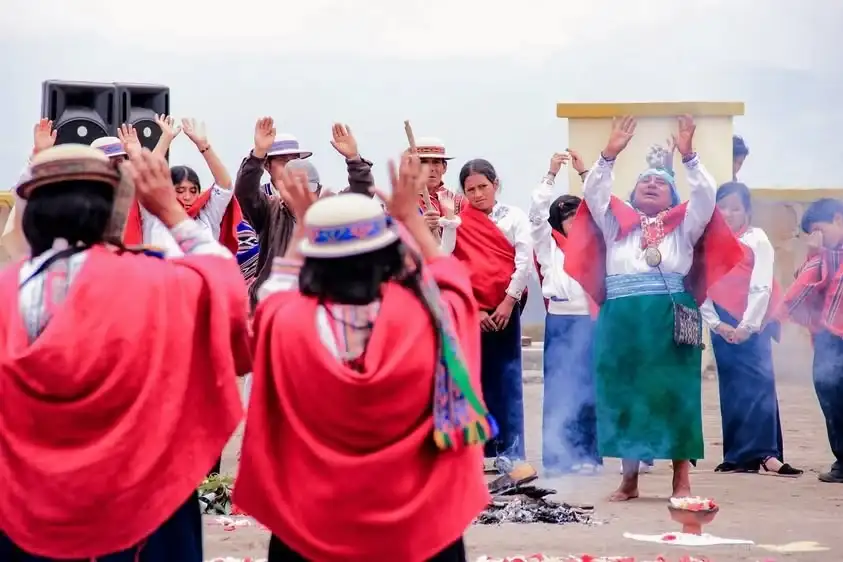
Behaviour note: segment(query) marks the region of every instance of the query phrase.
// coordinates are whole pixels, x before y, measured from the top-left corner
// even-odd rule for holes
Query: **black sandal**
[[[724,462],[718,465],[714,470],[714,472],[719,473],[729,473],[736,472],[739,467],[734,463],[724,461]]]
[[[783,463],[781,467],[776,471],[769,469],[766,464],[770,459],[769,457],[760,463],[765,473],[769,473],[771,475],[794,478],[802,475],[805,471],[793,467],[787,463]]]

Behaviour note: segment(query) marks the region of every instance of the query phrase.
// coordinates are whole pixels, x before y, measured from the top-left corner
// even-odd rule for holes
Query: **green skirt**
[[[692,346],[678,345],[673,341],[674,314],[670,296],[666,294],[646,294],[640,296],[632,295],[608,300],[602,305],[596,327],[595,348],[595,378],[598,444],[601,456],[631,459],[667,459],[686,460],[703,458],[701,379],[701,350]],[[690,294],[683,292],[672,295],[677,303],[696,308],[696,303]]]

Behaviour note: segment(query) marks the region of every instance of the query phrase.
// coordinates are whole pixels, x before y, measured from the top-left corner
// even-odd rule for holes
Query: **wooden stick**
[[[409,120],[405,120],[404,125],[405,131],[410,149],[413,154],[417,153],[417,148],[413,131]],[[424,186],[422,195],[425,203],[426,210],[434,210],[428,189]]]

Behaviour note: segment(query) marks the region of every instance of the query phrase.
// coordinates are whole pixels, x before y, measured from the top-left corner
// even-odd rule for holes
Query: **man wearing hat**
[[[259,246],[256,278],[249,288],[250,302],[253,308],[257,301],[257,290],[270,275],[274,256],[283,256],[292,236],[296,220],[274,186],[288,164],[306,171],[310,188],[316,193],[321,193],[322,187],[317,169],[307,160],[313,153],[302,149],[297,139],[290,134],[277,134],[272,117],[265,117],[258,120],[255,127],[254,148],[241,164],[235,183],[235,195],[241,207],[244,217],[257,234]],[[356,140],[347,126],[335,123],[332,130],[332,146],[345,157],[348,171],[349,191],[371,196],[370,189],[374,184],[370,162],[360,157]],[[265,170],[269,173],[270,183],[260,186],[260,180]]]
[[[436,230],[443,226],[439,220],[444,215],[439,196],[440,191],[449,191],[444,184],[443,177],[447,170],[448,161],[454,159],[448,155],[443,142],[439,139],[434,137],[423,137],[416,140],[416,148],[423,165],[428,165],[428,176],[426,184],[433,209],[427,209],[423,194],[419,192],[419,207],[425,215],[426,221],[431,230]],[[463,197],[457,194],[454,199],[455,214],[459,214],[463,201]]]

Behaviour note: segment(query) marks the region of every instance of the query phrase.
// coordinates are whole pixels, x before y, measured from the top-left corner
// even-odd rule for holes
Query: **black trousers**
[[[294,551],[284,543],[277,536],[273,535],[270,540],[267,562],[311,562]],[[460,538],[442,551],[426,562],[467,562],[467,557],[463,540],[464,539]],[[417,562],[408,560],[403,562]]]
[[[826,423],[826,428],[830,448],[834,457],[832,472],[843,477],[843,339],[826,331],[815,335],[814,341],[813,380],[818,401]]]

